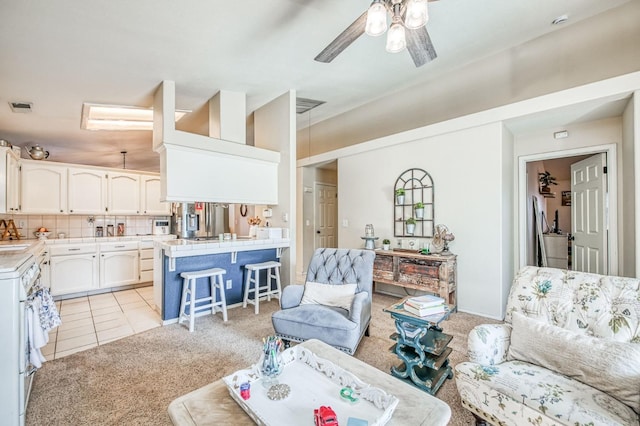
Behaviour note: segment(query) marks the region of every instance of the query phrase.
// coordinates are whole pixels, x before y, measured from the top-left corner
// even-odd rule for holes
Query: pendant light
[[[404,23],[406,28],[411,29],[417,29],[422,27],[427,24],[428,19],[428,15],[427,0],[408,0],[406,8],[406,14]]]
[[[374,0],[374,1],[369,8],[367,14],[367,19],[365,27],[365,31],[368,35],[373,36],[380,36],[386,31],[387,27],[387,10],[382,0]]]
[[[393,8],[394,8],[392,22],[387,35],[386,47],[386,51],[390,53],[396,53],[400,52],[406,48],[405,28],[402,22],[401,15],[401,3],[394,3]]]

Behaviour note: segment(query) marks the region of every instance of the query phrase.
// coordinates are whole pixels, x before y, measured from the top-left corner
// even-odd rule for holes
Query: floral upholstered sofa
[[[468,342],[469,361],[455,366],[456,382],[463,406],[480,418],[494,425],[560,425],[583,426],[612,425],[638,426],[640,409],[640,279],[607,276],[549,268],[525,267],[515,276],[508,300],[504,324],[479,325],[470,332]]]

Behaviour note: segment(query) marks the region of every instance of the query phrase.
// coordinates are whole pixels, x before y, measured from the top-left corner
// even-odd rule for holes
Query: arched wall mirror
[[[433,237],[434,233],[434,186],[432,178],[425,170],[417,168],[413,168],[405,171],[397,178],[394,188],[394,236],[399,237]]]

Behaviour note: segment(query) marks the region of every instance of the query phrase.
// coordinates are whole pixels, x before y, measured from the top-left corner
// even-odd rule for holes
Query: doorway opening
[[[556,152],[524,156],[519,158],[519,258],[520,267],[527,265],[543,265],[542,255],[545,259],[544,264],[550,267],[574,270],[591,270],[595,272],[592,268],[599,268],[597,273],[617,274],[618,265],[617,230],[617,161],[615,144],[610,144]],[[580,233],[583,222],[581,210],[576,207],[575,193],[572,188],[571,165],[577,165],[598,158],[597,153],[606,159],[606,197],[602,203],[601,225],[594,230],[605,246],[602,262],[598,264],[588,258],[595,250],[583,250],[582,241],[578,246],[573,238]],[[550,191],[541,188],[540,175],[546,172],[554,178]],[[537,203],[539,227],[537,222],[534,203]],[[574,174],[580,176],[580,172],[574,170]]]
[[[299,257],[297,276],[297,281],[303,283],[306,277],[306,269],[316,247],[338,247],[339,228],[337,224],[338,220],[338,200],[337,196],[338,186],[338,161],[334,160],[326,163],[303,167],[302,174],[302,218],[301,222],[302,246],[302,251]]]

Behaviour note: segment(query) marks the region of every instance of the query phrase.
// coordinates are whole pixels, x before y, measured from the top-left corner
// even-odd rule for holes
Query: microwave
[[[152,222],[152,234],[155,235],[168,235],[170,232],[170,219],[154,219]]]

